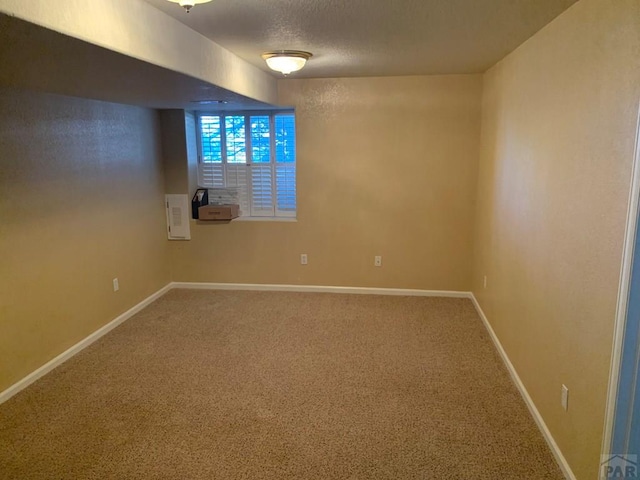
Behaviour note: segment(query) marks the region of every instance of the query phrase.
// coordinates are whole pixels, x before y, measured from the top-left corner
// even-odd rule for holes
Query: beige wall
[[[163,166],[163,170],[165,179],[164,190],[165,194],[182,194],[187,193],[188,177],[189,170],[187,156],[187,131],[185,123],[185,114],[184,110],[173,109],[159,111],[161,129]]]
[[[296,223],[235,221],[228,225],[192,224],[192,241],[171,243],[173,275],[175,281],[298,284],[435,289],[440,290],[470,290],[472,230],[480,124],[481,76],[451,76],[299,80],[286,80],[279,84],[280,104],[296,106],[298,149],[298,219]],[[374,255],[383,255],[383,268],[373,267]],[[309,265],[299,265],[299,253],[309,254]]]
[[[161,166],[158,115],[153,110],[35,93],[0,89],[0,259],[0,391],[5,389],[157,290],[170,282],[163,202],[164,187]],[[120,292],[113,293],[112,280],[116,276],[120,281]]]
[[[640,3],[636,0],[582,0],[485,74],[475,262],[473,290],[509,356],[578,479],[595,479],[599,462],[616,301],[640,88],[639,61]],[[565,413],[560,406],[561,383],[570,389],[570,409]],[[488,287],[483,290],[483,275],[488,277]]]

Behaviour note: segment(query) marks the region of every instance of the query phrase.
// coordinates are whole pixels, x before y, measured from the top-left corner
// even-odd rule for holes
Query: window
[[[242,217],[296,217],[296,157],[295,116],[293,112],[264,112],[202,113],[198,114],[199,153],[198,182],[201,187],[210,188],[226,188],[237,192]]]

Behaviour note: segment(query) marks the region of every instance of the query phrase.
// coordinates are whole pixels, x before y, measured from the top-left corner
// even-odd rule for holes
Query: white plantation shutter
[[[295,217],[296,213],[296,169],[295,164],[276,164],[275,168],[276,188],[277,195],[275,207],[276,216],[286,216]]]
[[[198,116],[198,146],[199,150],[198,185],[204,188],[212,188],[237,190],[241,216],[262,217],[296,217],[296,152],[295,117],[292,112],[273,112],[247,113],[239,112],[229,115],[222,113],[202,114]]]
[[[198,186],[205,188],[221,188],[225,187],[225,182],[224,165],[221,163],[198,163]]]
[[[237,188],[240,207],[240,215],[248,215],[250,210],[249,205],[249,194],[248,167],[244,164],[234,165],[226,164],[226,183],[225,187],[232,187]]]
[[[273,189],[272,166],[268,164],[264,165],[255,164],[251,166],[252,193],[251,200],[251,216],[274,216],[273,195]]]

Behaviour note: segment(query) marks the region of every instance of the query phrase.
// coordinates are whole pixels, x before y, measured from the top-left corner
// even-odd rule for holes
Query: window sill
[[[297,222],[297,217],[259,217],[241,216],[233,220],[234,222],[238,221],[243,222],[276,222],[293,223]]]

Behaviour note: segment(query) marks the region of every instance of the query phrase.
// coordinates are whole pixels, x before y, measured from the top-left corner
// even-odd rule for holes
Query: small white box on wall
[[[189,209],[189,196],[186,194],[166,194],[165,199],[168,239],[171,240],[190,240]]]

